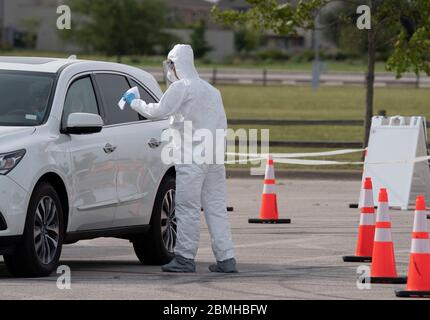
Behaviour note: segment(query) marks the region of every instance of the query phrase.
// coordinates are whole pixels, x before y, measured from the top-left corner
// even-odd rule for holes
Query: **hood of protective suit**
[[[175,65],[176,73],[180,80],[185,79],[195,78],[199,76],[196,69],[194,65],[194,54],[192,49],[190,45],[179,44],[174,46],[174,48],[169,52],[168,57],[169,60],[173,61],[174,65]]]

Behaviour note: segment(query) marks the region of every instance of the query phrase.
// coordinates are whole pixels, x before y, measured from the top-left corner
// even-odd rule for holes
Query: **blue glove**
[[[123,99],[130,105],[132,101],[136,99],[136,98],[135,94],[130,92],[131,93],[126,93],[123,95]]]

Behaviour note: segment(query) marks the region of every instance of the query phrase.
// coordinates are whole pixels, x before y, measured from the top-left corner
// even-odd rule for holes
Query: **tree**
[[[25,47],[26,48],[33,49],[36,47],[37,41],[37,31],[41,23],[41,19],[37,17],[28,17],[30,18],[23,19],[20,24],[24,30],[24,32],[22,40]]]
[[[394,50],[387,62],[387,69],[395,71],[398,77],[403,73],[409,71],[417,73],[423,71],[430,75],[430,1],[426,0],[303,0],[282,2],[275,0],[246,0],[250,5],[250,9],[246,11],[236,11],[232,10],[222,11],[215,6],[212,11],[217,20],[229,25],[237,27],[246,24],[250,24],[258,30],[271,30],[278,34],[285,35],[296,34],[299,28],[310,30],[315,29],[315,17],[328,5],[335,2],[354,4],[354,8],[364,4],[368,5],[371,10],[371,29],[362,31],[367,33],[367,62],[366,85],[365,130],[364,146],[367,146],[373,112],[375,66],[378,34],[398,24],[399,30],[393,42]]]
[[[208,44],[205,37],[206,33],[206,23],[204,20],[200,20],[193,26],[193,30],[191,36],[190,35],[191,40],[191,44],[193,48],[195,57],[198,58],[203,58],[206,54],[212,50],[212,49]]]
[[[65,39],[73,41],[84,47],[87,50],[93,50],[116,56],[119,62],[122,56],[128,54],[145,54],[152,53],[155,45],[159,43],[159,39],[163,38],[162,28],[164,27],[165,17],[165,8],[162,0],[111,0],[107,1],[101,0],[70,0],[66,3],[71,7],[72,14],[78,14],[72,21],[72,26],[71,30],[63,30],[59,31],[61,36]]]
[[[261,36],[259,32],[257,32],[251,28],[245,26],[241,26],[238,30],[235,31],[234,38],[234,42],[236,51],[241,54],[248,54],[254,51],[258,48],[260,41]]]
[[[408,1],[410,4],[400,16],[401,23],[403,27],[397,40],[394,44],[394,52],[388,60],[388,69],[396,72],[398,78],[405,72],[415,72],[417,75],[420,71],[424,71],[427,75],[430,74],[430,1],[422,0],[416,0],[414,1]]]
[[[359,15],[356,12],[357,6],[348,2],[342,2],[337,4],[329,10],[324,10],[321,19],[323,27],[324,37],[335,44],[344,57],[361,58],[365,56],[368,52],[367,37],[367,33],[357,28],[356,22]],[[392,45],[399,33],[401,28],[400,21],[380,29],[376,36],[377,61],[386,61],[394,50]]]

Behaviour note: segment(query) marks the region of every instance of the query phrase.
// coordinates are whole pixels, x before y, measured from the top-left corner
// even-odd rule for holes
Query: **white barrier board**
[[[372,118],[372,125],[369,139],[369,143],[363,171],[363,177],[371,177],[373,182],[373,188],[375,205],[378,198],[379,188],[387,188],[389,196],[389,205],[393,207],[399,207],[403,210],[407,210],[409,205],[414,205],[416,196],[423,193],[430,202],[430,173],[428,161],[414,163],[413,160],[417,157],[428,155],[427,146],[427,136],[426,121],[424,117],[385,117],[377,116]],[[393,163],[397,161],[404,161],[404,163]],[[362,199],[359,200],[361,205]]]

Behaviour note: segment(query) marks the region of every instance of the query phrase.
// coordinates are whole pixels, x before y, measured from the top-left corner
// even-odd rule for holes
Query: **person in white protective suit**
[[[164,272],[195,272],[195,264],[194,260],[197,253],[200,231],[200,213],[202,206],[212,240],[212,247],[217,263],[208,267],[211,272],[237,272],[230,227],[226,207],[226,190],[225,167],[223,162],[207,161],[201,164],[195,162],[193,156],[193,150],[204,147],[204,152],[214,153],[212,160],[220,159],[224,160],[225,144],[225,134],[223,137],[222,148],[217,148],[218,158],[213,150],[220,142],[213,141],[213,146],[205,149],[203,141],[195,141],[192,137],[188,137],[192,143],[192,149],[185,147],[184,126],[192,125],[192,135],[199,129],[209,130],[215,141],[217,129],[226,130],[227,122],[221,95],[218,90],[200,78],[195,68],[193,51],[190,45],[176,45],[168,55],[168,59],[165,63],[167,79],[172,83],[158,103],[146,103],[139,99],[135,99],[133,93],[125,94],[124,98],[130,105],[132,109],[149,119],[159,119],[170,116],[170,129],[177,130],[178,135],[173,135],[173,143],[177,149],[181,150],[182,159],[175,158],[176,180],[176,198],[177,240],[175,248],[175,258],[169,263],[161,267]],[[189,164],[185,159],[193,159]],[[181,141],[176,141],[180,137]]]

